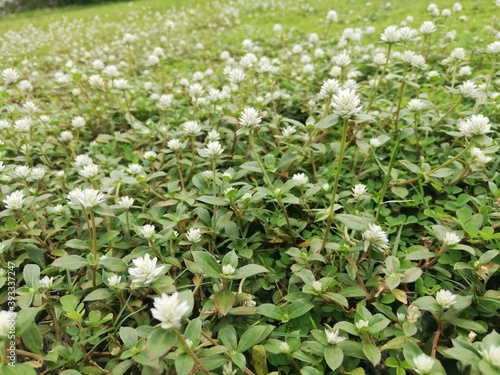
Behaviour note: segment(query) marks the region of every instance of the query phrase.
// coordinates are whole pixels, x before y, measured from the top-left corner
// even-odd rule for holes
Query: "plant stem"
[[[349,126],[349,118],[344,118],[344,121],[342,131],[342,135],[339,153],[338,157],[336,173],[333,190],[332,191],[331,203],[329,208],[329,212],[326,225],[321,247],[318,252],[322,253],[325,248],[326,243],[330,232],[330,228],[333,222],[334,216],[334,209],[338,185],[340,178],[342,164],[344,153],[346,146],[347,135]]]
[[[450,159],[428,172],[424,172],[424,177],[426,177],[431,175],[440,169],[452,163],[458,159],[463,155],[471,148],[474,143],[473,141],[470,141],[468,145],[461,152],[451,159]],[[402,186],[411,183],[417,182],[419,177],[416,177],[411,179],[394,183],[390,185],[391,187],[396,186]]]
[[[432,127],[433,128],[435,127],[449,115],[461,102],[463,98],[462,95],[457,102],[451,107],[450,108],[446,113],[446,114],[441,117]]]
[[[202,373],[206,375],[210,375],[210,372],[206,369],[197,356],[192,350],[184,338],[183,334],[179,331],[176,328],[176,333],[177,337],[182,344],[187,353],[194,361],[197,367]]]
[[[376,97],[379,87],[380,83],[383,79],[388,66],[391,51],[392,47],[392,44],[389,44],[388,47],[387,55],[385,63],[382,71],[371,96],[369,104],[367,108],[367,113],[369,112],[374,101]]]
[[[377,211],[375,217],[375,222],[377,222],[383,202],[387,189],[389,180],[390,180],[392,169],[397,153],[399,149],[399,145],[401,137],[401,132],[398,128],[396,123],[396,131],[398,132],[396,142],[394,146],[386,173],[384,178],[383,185],[379,199]]]

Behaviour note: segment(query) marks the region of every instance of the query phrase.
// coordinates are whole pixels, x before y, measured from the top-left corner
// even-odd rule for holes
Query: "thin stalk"
[[[183,334],[178,330],[177,329],[175,330],[177,337],[182,344],[187,353],[193,360],[197,367],[202,373],[206,375],[210,375],[210,373],[204,366],[201,362],[197,355],[194,353],[184,338]]]
[[[380,83],[383,79],[385,75],[385,73],[387,69],[390,57],[391,50],[392,48],[392,44],[389,44],[388,47],[387,55],[385,63],[382,71],[371,96],[369,104],[367,108],[367,113],[369,112],[374,101],[376,97],[379,87]]]
[[[376,223],[377,222],[383,202],[387,189],[389,180],[391,175],[392,168],[398,151],[402,132],[397,129],[397,133],[398,131],[396,142],[393,149],[385,177],[384,178],[383,185],[379,199],[378,206],[375,218]],[[397,123],[396,126],[397,128]]]
[[[401,107],[402,99],[403,99],[406,86],[406,78],[408,70],[408,64],[405,64],[403,72],[401,85],[400,89],[399,96],[398,104],[395,117],[395,123],[396,131],[398,131],[397,126],[399,119],[399,115]]]
[[[496,71],[495,72],[496,59],[496,55],[493,55],[491,65],[491,72],[488,80],[486,85],[485,92],[487,92],[488,88],[490,85],[492,81]]]
[[[457,102],[444,114],[432,127],[433,128],[435,127],[449,115],[461,102],[463,98],[462,95]]]
[[[424,177],[430,176],[431,175],[440,169],[445,167],[452,163],[458,159],[468,151],[473,145],[473,141],[470,141],[468,145],[461,152],[451,159],[450,159],[428,172],[424,173]],[[411,183],[417,182],[419,178],[420,177],[416,177],[411,179],[391,184],[391,188],[393,186],[402,186]]]
[[[344,121],[342,131],[342,135],[340,147],[337,164],[336,175],[332,192],[331,203],[329,209],[329,213],[326,225],[322,243],[320,250],[317,252],[322,253],[325,248],[326,243],[330,232],[330,228],[333,222],[334,216],[334,208],[340,175],[344,153],[346,146],[347,135],[349,126],[349,118],[344,118]]]
[[[254,140],[254,132],[252,128],[249,135],[250,147],[259,166],[263,174],[266,184],[270,190],[274,192],[274,186],[268,176],[264,166],[261,161],[256,150]],[[278,195],[276,195],[276,200],[282,211],[285,217],[290,236],[293,244],[295,244],[295,238],[289,217],[286,208]]]
[[[177,152],[175,155],[176,159],[176,165],[178,170],[180,183],[181,185],[182,190],[184,191],[185,189],[184,178],[183,180],[182,170],[180,164],[179,156]]]

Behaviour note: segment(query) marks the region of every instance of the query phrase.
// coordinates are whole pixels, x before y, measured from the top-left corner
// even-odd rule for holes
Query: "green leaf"
[[[235,351],[237,350],[237,337],[235,329],[233,326],[226,326],[219,331],[219,338],[224,345],[230,349],[230,350]]]
[[[29,351],[39,354],[43,354],[43,343],[42,336],[36,324],[32,322],[26,329],[23,333],[21,337],[24,345],[28,348]]]
[[[315,125],[316,128],[321,129],[327,129],[339,123],[339,116],[335,114],[331,114],[329,115],[320,121]]]
[[[334,218],[343,224],[347,227],[354,230],[360,231],[364,231],[368,226],[369,222],[364,218],[355,215],[347,214],[336,214]]]
[[[125,348],[129,349],[135,345],[137,343],[138,339],[138,335],[135,329],[131,327],[124,327],[122,326],[119,331],[119,334],[121,339],[124,344]]]
[[[479,322],[466,319],[454,318],[452,319],[446,319],[447,322],[464,329],[471,331],[473,331],[480,334],[485,333],[488,331],[486,323],[480,324]]]
[[[178,355],[176,359],[175,360],[175,364],[176,374],[181,375],[188,375],[191,371],[194,365],[194,360],[187,353],[183,353],[179,355]]]
[[[377,314],[375,315],[369,319],[369,333],[373,334],[381,331],[385,328],[390,324],[390,320],[381,314]]]
[[[405,256],[406,261],[407,260],[417,260],[434,258],[435,256],[435,254],[434,253],[429,251],[430,250],[421,250],[417,251],[414,251]]]
[[[191,320],[187,326],[184,332],[184,335],[185,339],[189,339],[193,341],[200,338],[202,326],[202,322],[200,318],[196,318],[196,319]]]
[[[194,261],[198,265],[202,272],[206,274],[210,277],[218,279],[222,277],[221,272],[222,274],[221,266],[217,262],[215,258],[210,254],[206,252],[200,251],[193,251],[192,253]]]
[[[221,290],[223,291],[216,292],[214,295],[214,300],[218,310],[221,315],[225,316],[233,306],[236,301],[236,297],[235,296],[231,291],[227,290]]]
[[[425,296],[419,298],[412,303],[419,308],[419,309],[427,311],[440,311],[441,307],[437,302],[435,298],[430,296]]]
[[[105,268],[110,271],[119,273],[124,272],[128,269],[128,267],[126,263],[121,259],[113,257],[101,257],[99,260],[99,264]]]
[[[296,300],[290,304],[287,308],[288,312],[288,318],[291,319],[297,318],[302,316],[305,314],[314,307],[313,303],[306,299],[301,298]]]
[[[258,306],[256,311],[257,313],[267,317],[270,318],[280,321],[283,319],[284,315],[282,309],[275,305],[271,304],[263,304],[259,306]]]
[[[269,272],[270,271],[266,268],[260,265],[254,264],[248,264],[236,270],[236,271],[233,275],[233,279],[238,279],[247,278],[256,274]]]
[[[40,274],[40,268],[38,265],[32,264],[28,264],[24,267],[23,272],[23,277],[27,287],[31,288],[35,288],[39,286]]]
[[[37,373],[33,368],[32,366],[27,363],[16,363],[14,367],[7,365],[9,364],[1,365],[0,366],[0,373],[3,375],[36,375]]]
[[[341,366],[343,362],[344,358],[344,354],[342,350],[339,346],[335,345],[330,345],[325,347],[324,353],[324,357],[327,364],[330,368],[331,370],[335,370]]]
[[[93,291],[86,296],[83,300],[84,301],[91,301],[102,300],[107,299],[114,296],[115,294],[113,290],[106,288],[101,288]]]
[[[399,336],[390,340],[380,348],[381,352],[386,350],[399,349],[403,348],[405,344],[408,339],[408,337],[403,336]]]
[[[347,300],[343,295],[336,293],[331,292],[327,292],[323,294],[330,299],[347,308],[349,307],[349,304]]]
[[[30,307],[21,310],[17,313],[16,322],[16,335],[20,336],[29,327],[30,323],[34,322],[37,314],[43,307]]]
[[[120,233],[121,232],[114,230],[110,230],[112,231],[107,232],[99,238],[97,240],[97,244],[96,242],[97,248],[97,249],[101,249],[104,245],[112,240],[117,237]]]
[[[268,325],[259,325],[251,327],[244,332],[241,337],[238,344],[237,351],[241,353],[245,352],[247,350],[253,346],[259,343],[266,338],[275,327]]]
[[[88,242],[78,239],[71,239],[64,244],[65,247],[67,247],[80,250],[89,250],[90,246],[89,246]]]
[[[152,359],[162,358],[170,349],[175,343],[177,338],[175,331],[157,328],[148,336],[146,346],[147,353],[149,358]]]
[[[52,266],[53,266],[69,270],[75,270],[88,266],[88,261],[82,257],[77,255],[69,255],[67,256],[61,257],[55,260],[52,264]]]
[[[364,354],[365,354],[367,358],[373,365],[373,366],[377,366],[380,363],[381,359],[381,354],[378,349],[376,345],[372,343],[368,343],[363,341],[361,344],[362,350]]]
[[[217,206],[224,206],[229,204],[229,202],[227,198],[223,198],[205,195],[204,195],[197,198],[195,199],[197,200],[204,203]]]
[[[351,286],[343,288],[338,292],[342,295],[349,298],[350,297],[354,297],[365,298],[367,294],[364,290],[359,287],[355,286]]]

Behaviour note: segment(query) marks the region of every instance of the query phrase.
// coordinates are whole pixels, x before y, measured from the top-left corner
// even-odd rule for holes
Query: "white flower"
[[[123,198],[122,196],[118,202],[118,205],[123,208],[127,209],[131,208],[134,203],[134,199],[127,196],[124,196]]]
[[[99,173],[99,169],[97,165],[93,164],[91,164],[84,166],[83,169],[79,170],[79,175],[85,178],[91,179],[98,175]]]
[[[420,32],[424,35],[429,35],[435,32],[436,28],[435,23],[431,21],[425,21],[421,24],[420,28]]]
[[[281,353],[285,354],[289,354],[291,351],[289,344],[285,342],[280,342],[280,346],[279,348]]]
[[[167,147],[172,150],[175,151],[177,151],[183,148],[184,146],[184,145],[179,139],[175,138],[173,138],[167,142]]]
[[[36,167],[32,169],[31,172],[30,177],[29,175],[30,180],[37,181],[41,180],[45,176],[46,170],[42,168],[38,167]]]
[[[336,65],[341,67],[343,68],[348,66],[351,62],[351,60],[348,54],[344,52],[334,57],[333,56],[332,60]]]
[[[398,27],[394,25],[393,25],[386,27],[384,31],[381,35],[381,40],[386,43],[391,44],[398,42],[400,39],[400,33]]]
[[[370,139],[369,142],[370,147],[375,148],[379,147],[382,144],[379,138],[375,137],[374,137]]]
[[[388,243],[387,234],[383,231],[381,227],[375,224],[370,224],[368,229],[363,233],[362,237],[365,243],[364,246],[364,251],[367,251],[370,246],[374,248],[374,249],[378,251],[383,252],[389,248]]]
[[[397,313],[397,320],[401,323],[405,321],[407,317],[405,313]]]
[[[156,106],[159,110],[166,111],[167,109],[171,107],[173,100],[173,95],[169,94],[165,94],[160,96],[156,104]]]
[[[471,150],[471,155],[473,159],[475,164],[478,166],[483,166],[493,160],[493,158],[485,155],[483,151],[478,148],[474,147]]]
[[[39,280],[39,282],[40,286],[44,289],[50,289],[53,284],[53,277],[50,277],[46,276]]]
[[[128,272],[132,277],[132,283],[139,285],[148,285],[152,283],[161,273],[165,266],[160,266],[156,267],[157,258],[150,259],[149,254],[145,254],[144,257],[139,257],[132,260],[135,266],[134,268],[129,268]]]
[[[109,286],[113,288],[114,287],[118,286],[121,281],[121,276],[113,275],[109,277],[108,276],[107,281]]]
[[[144,156],[143,154],[144,159],[152,160],[156,159],[157,155],[157,153],[153,151],[148,151],[144,152]]]
[[[486,47],[486,52],[490,54],[499,54],[500,52],[500,41],[495,41],[491,43]]]
[[[292,180],[296,182],[297,184],[297,186],[302,186],[306,185],[309,181],[307,176],[303,173],[297,173],[292,176]]]
[[[480,351],[484,359],[489,363],[495,367],[500,368],[500,346],[490,346],[486,348],[484,348]]]
[[[16,83],[19,79],[20,78],[18,73],[15,69],[9,68],[7,68],[2,71],[2,78],[4,82],[5,85]]]
[[[331,10],[327,13],[327,17],[326,18],[328,23],[337,22],[338,20],[338,14],[335,10]]]
[[[474,98],[477,94],[477,90],[478,92],[477,86],[474,82],[470,80],[467,80],[457,87],[458,92],[465,98]]]
[[[338,344],[346,340],[346,337],[339,336],[339,330],[337,330],[333,331],[327,328],[326,327],[325,332],[326,338],[329,344],[334,345]],[[363,322],[366,322],[366,326],[368,326],[368,322],[362,320],[357,323]],[[355,325],[360,329],[357,324]]]
[[[123,78],[113,79],[113,87],[120,90],[124,90],[130,87],[127,80]]]
[[[366,193],[367,192],[367,188],[366,185],[362,184],[356,184],[352,189],[352,193],[354,198],[357,200],[361,200]]]
[[[183,128],[186,134],[192,136],[197,135],[201,130],[201,126],[195,121],[188,121],[183,124]]]
[[[242,126],[247,127],[256,127],[261,123],[262,119],[259,115],[259,114],[258,110],[252,107],[246,107],[241,114],[239,118],[239,122]]]
[[[425,354],[421,354],[419,355],[413,359],[414,361],[415,368],[414,369],[417,374],[422,375],[430,374],[434,364],[434,360],[432,357],[428,356]]]
[[[223,153],[224,149],[223,149],[218,141],[210,141],[212,142],[208,142],[207,146],[205,148],[198,150],[198,153],[203,157],[211,158],[215,159]]]
[[[445,17],[449,17],[451,14],[451,10],[446,8],[442,10],[441,15]]]
[[[325,81],[321,87],[319,94],[320,99],[321,98],[329,98],[337,92],[341,86],[339,81],[336,79],[329,79]]]
[[[176,328],[180,328],[181,324],[181,321],[190,309],[186,301],[179,301],[179,293],[175,292],[170,296],[163,292],[161,296],[154,299],[154,306],[151,310],[153,317],[161,322],[161,328],[165,329]]]
[[[94,74],[89,77],[88,82],[90,86],[95,88],[102,89],[106,86],[105,85],[103,78],[100,75],[96,74]]]
[[[73,118],[71,122],[71,126],[76,129],[83,128],[85,125],[85,120],[84,118],[80,116],[77,116]]]
[[[104,195],[97,190],[89,188],[83,189],[76,188],[68,193],[67,197],[69,204],[73,206],[87,208],[91,208],[100,204],[105,201]]]
[[[455,2],[457,3],[454,3],[453,7],[453,11],[455,12],[459,12],[462,11],[462,7],[461,3]]]
[[[447,232],[444,236],[443,240],[443,244],[448,247],[453,246],[457,244],[461,241],[461,238],[454,232]]]
[[[31,174],[31,168],[27,166],[23,165],[21,166],[17,166],[14,171],[15,176],[20,179],[27,179]]]
[[[281,24],[275,24],[273,27],[273,31],[278,34],[281,34],[283,32],[283,28]]]
[[[202,96],[204,91],[203,86],[198,83],[194,83],[189,86],[189,95],[193,98],[198,98]]]
[[[72,135],[71,131],[62,131],[58,139],[62,142],[68,142],[72,140],[73,138],[73,133]]]
[[[283,137],[288,138],[292,136],[296,131],[295,127],[291,126],[288,126],[283,129],[282,128],[282,133]]]
[[[456,295],[455,295],[451,292],[450,291],[441,289],[436,294],[435,298],[438,303],[443,309],[447,309],[451,307],[452,305],[456,303]]]
[[[136,175],[142,173],[143,169],[143,168],[141,165],[134,163],[128,166],[126,170],[127,172],[133,175]]]
[[[363,108],[359,105],[361,100],[354,90],[350,89],[340,89],[337,93],[333,95],[331,102],[333,112],[341,117],[346,118],[352,117],[354,115],[359,112]]]
[[[4,338],[7,338],[10,332],[10,328],[14,325],[15,325],[15,321],[16,313],[11,311],[7,311],[1,310],[0,313],[0,340]]]
[[[155,233],[155,226],[153,225],[146,224],[138,229],[140,235],[147,240],[150,240],[154,237]]]
[[[399,34],[400,40],[407,42],[407,41],[411,41],[415,40],[418,35],[418,34],[417,30],[411,28],[406,26],[399,28]]]
[[[75,168],[79,169],[87,165],[94,164],[93,160],[87,155],[83,154],[76,156],[74,164]]]
[[[190,228],[186,234],[186,239],[191,242],[194,243],[196,243],[200,241],[201,239],[201,232],[199,228]]]
[[[421,315],[422,314],[418,308],[414,305],[410,305],[408,308],[408,322],[412,323],[416,323],[418,319]]]
[[[3,201],[7,209],[17,210],[21,210],[23,208],[24,202],[24,192],[20,190],[16,191],[15,191],[9,195],[7,195]]]
[[[471,137],[475,135],[480,135],[492,132],[491,131],[491,126],[489,123],[489,118],[481,114],[477,115],[473,115],[469,118],[465,120],[460,121],[458,125],[459,130],[467,137]]]
[[[236,270],[232,265],[228,264],[222,267],[222,274],[226,276],[230,276],[230,275],[234,274],[235,270]]]
[[[408,105],[407,106],[409,110],[413,112],[417,112],[421,110],[424,107],[424,103],[419,99],[411,99],[408,103]]]
[[[365,320],[360,320],[356,322],[355,325],[358,331],[360,331],[368,327],[369,327],[369,322]]]

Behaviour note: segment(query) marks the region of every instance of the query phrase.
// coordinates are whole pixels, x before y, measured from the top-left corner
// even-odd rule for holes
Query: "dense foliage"
[[[3,269],[0,274],[0,338],[5,344],[1,374],[65,374],[322,374],[496,374],[500,371],[499,294],[500,203],[498,146],[500,25],[496,17],[488,24],[468,28],[471,9],[457,3],[446,10],[425,3],[418,11],[423,23],[406,14],[396,25],[366,22],[363,27],[349,27],[351,13],[317,11],[314,1],[278,1],[216,3],[217,14],[202,8],[153,12],[147,6],[114,19],[98,16],[85,20],[59,19],[43,29],[32,26],[7,33],[3,43],[0,100],[0,259]],[[282,12],[282,20],[269,29],[248,25],[241,44],[226,36],[250,13],[257,19],[270,10]],[[298,12],[314,19],[316,33],[304,33],[287,24],[286,12]],[[373,2],[371,13],[391,12],[390,4]],[[218,31],[218,43],[205,44],[212,29]],[[486,12],[493,15],[500,3],[491,4]],[[8,354],[15,352],[15,367]],[[15,319],[15,335],[9,335]]]

